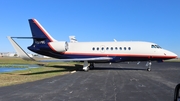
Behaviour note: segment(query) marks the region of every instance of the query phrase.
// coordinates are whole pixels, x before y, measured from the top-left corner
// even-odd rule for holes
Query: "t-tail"
[[[58,41],[53,38],[41,25],[36,19],[29,19],[29,22],[32,35],[33,40],[33,44],[32,45],[28,47],[28,49],[36,53],[43,55],[52,56],[52,52],[63,52],[67,51],[68,44],[66,43],[68,42],[62,41]]]
[[[36,19],[29,19],[29,22],[32,35],[33,39],[38,40],[44,40],[46,42],[51,42],[56,41],[53,37],[52,39],[52,35],[51,37],[50,35],[42,26]]]
[[[37,52],[41,50],[45,50],[49,49],[48,50],[50,49],[48,45],[48,43],[57,41],[53,38],[52,37],[42,26],[36,19],[29,19],[29,21],[28,19],[32,35],[33,40],[33,44],[32,45],[28,47],[28,49],[34,52]]]

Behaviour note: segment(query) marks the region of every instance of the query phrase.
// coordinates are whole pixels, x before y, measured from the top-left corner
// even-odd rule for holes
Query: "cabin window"
[[[93,46],[92,50],[94,51],[95,49]]]
[[[113,50],[113,47],[111,47],[111,50]]]
[[[115,50],[118,50],[117,46],[116,48],[115,46]]]
[[[122,50],[122,47],[118,48],[121,50]]]
[[[104,50],[104,47],[102,47],[101,50]]]
[[[128,50],[131,50],[131,47],[128,47]]]
[[[109,47],[106,47],[106,50],[109,50]]]
[[[126,47],[124,47],[124,50],[126,50]]]
[[[97,50],[99,50],[99,47],[97,47]]]

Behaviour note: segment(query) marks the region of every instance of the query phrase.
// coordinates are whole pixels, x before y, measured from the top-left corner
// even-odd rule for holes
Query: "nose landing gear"
[[[152,65],[151,61],[148,61],[146,64],[147,67],[148,65],[147,71],[151,71],[151,65]]]

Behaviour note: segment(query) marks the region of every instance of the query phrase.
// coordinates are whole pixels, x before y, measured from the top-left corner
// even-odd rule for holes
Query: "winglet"
[[[10,42],[16,51],[19,56],[23,59],[26,60],[35,61],[35,59],[31,58],[18,44],[12,39],[13,38],[9,36],[7,37]]]

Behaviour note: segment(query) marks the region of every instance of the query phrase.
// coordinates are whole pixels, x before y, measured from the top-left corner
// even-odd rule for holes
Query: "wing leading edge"
[[[105,61],[112,60],[112,58],[110,57],[97,57],[95,58],[81,58],[67,59],[52,59],[42,60],[39,61],[43,62],[66,62],[75,61],[73,62],[78,61]]]

